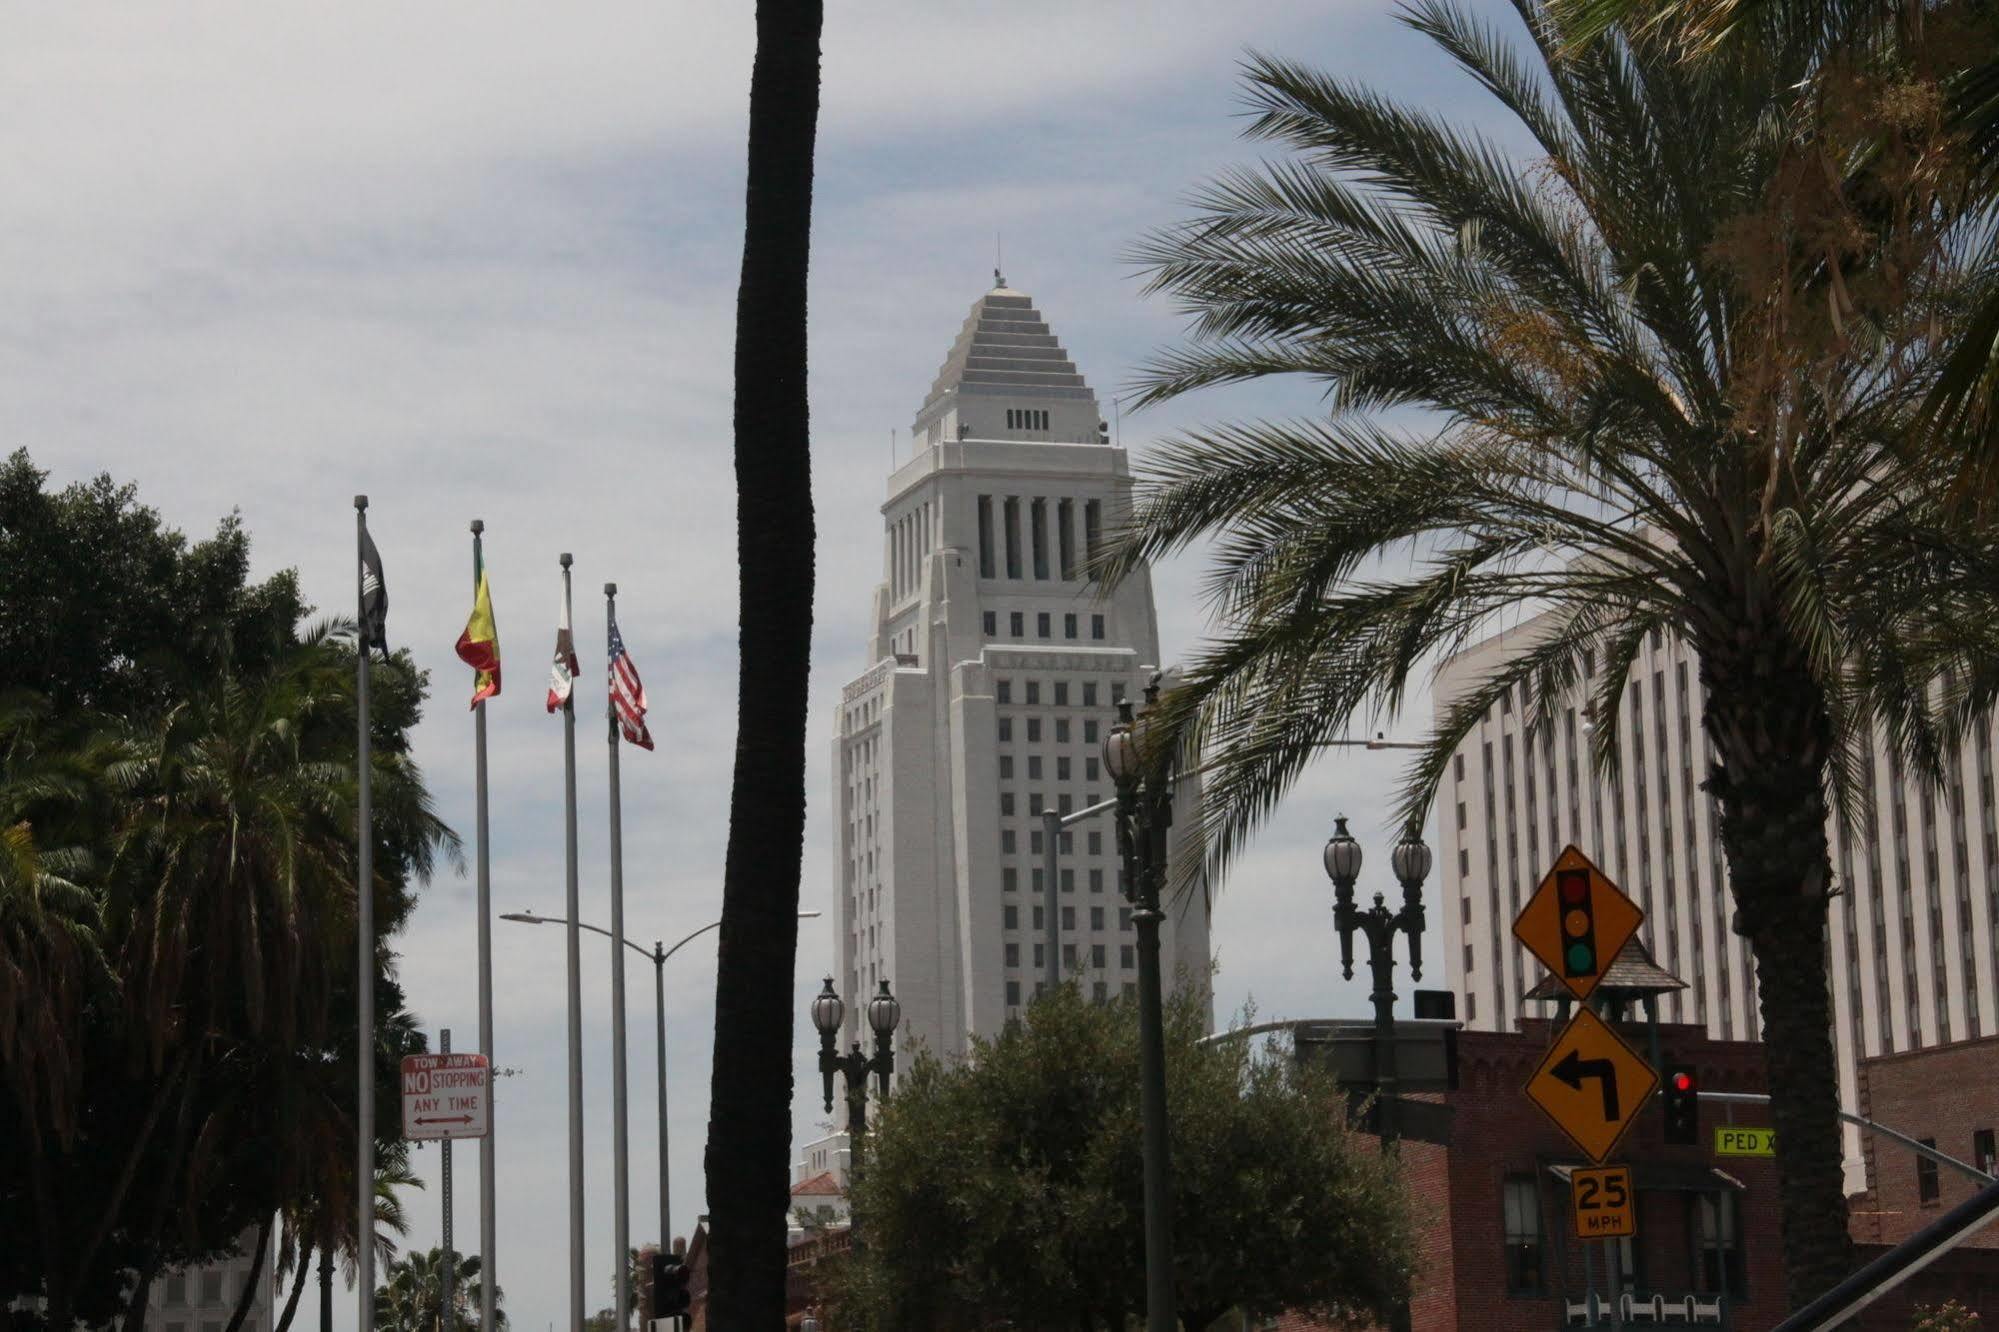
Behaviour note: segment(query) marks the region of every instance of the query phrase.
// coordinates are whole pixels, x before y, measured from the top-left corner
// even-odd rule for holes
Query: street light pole
[[[665,962],[687,943],[718,928],[722,922],[718,920],[704,925],[683,937],[670,947],[663,949],[657,940],[650,950],[627,938],[623,938],[602,927],[577,920],[574,928],[597,933],[639,953],[655,965],[657,1086],[660,1199],[659,1204],[660,1245],[663,1252],[671,1252],[669,1173],[669,1131],[666,1068],[666,1010],[663,978]],[[502,913],[500,919],[515,923],[570,925],[570,918],[547,917],[530,912]],[[821,914],[817,909],[796,912],[798,919],[818,918]],[[626,1169],[620,1161],[619,1170]]]
[[[1383,1155],[1394,1155],[1399,1139],[1398,1077],[1393,1006],[1394,939],[1397,933],[1407,934],[1412,980],[1421,979],[1420,941],[1426,922],[1421,887],[1432,865],[1432,853],[1412,824],[1391,854],[1391,865],[1405,892],[1400,910],[1391,911],[1377,892],[1371,907],[1363,910],[1354,904],[1354,890],[1363,859],[1360,843],[1348,832],[1345,816],[1339,816],[1323,854],[1324,866],[1335,887],[1334,923],[1340,938],[1343,978],[1352,979],[1353,937],[1358,930],[1368,943],[1374,1017],[1375,1095],[1379,1139]],[[1391,1332],[1407,1332],[1411,1325],[1407,1303],[1398,1303],[1391,1315]]]
[[[1161,891],[1166,862],[1166,837],[1172,811],[1173,781],[1170,756],[1150,753],[1129,699],[1119,703],[1120,719],[1104,743],[1105,766],[1117,787],[1117,839],[1125,874],[1125,894],[1134,907],[1139,969],[1139,1005],[1147,1310],[1147,1332],[1173,1332],[1177,1325],[1172,1277],[1169,1153],[1160,957]],[[1147,709],[1157,700],[1157,676],[1146,690]]]

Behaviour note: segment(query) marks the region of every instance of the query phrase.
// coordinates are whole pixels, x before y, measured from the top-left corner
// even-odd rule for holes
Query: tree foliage
[[[1070,984],[1037,1000],[1022,1018],[951,1064],[920,1053],[874,1122],[851,1188],[861,1241],[836,1280],[843,1326],[911,1330],[1011,1327],[1120,1329],[1144,1301],[1137,1011],[1135,1001],[1091,1004]],[[1414,1262],[1409,1208],[1372,1142],[1347,1133],[1344,1096],[1325,1077],[1239,1041],[1201,1047],[1204,1001],[1185,988],[1167,1007],[1167,1041],[1177,1302],[1188,1328],[1202,1328],[1230,1309],[1263,1318],[1296,1308],[1328,1319],[1363,1318],[1406,1294]]]
[[[376,1288],[376,1327],[383,1332],[439,1332],[445,1307],[444,1286],[445,1255],[442,1249],[435,1246],[426,1252],[414,1251],[390,1264],[384,1282]],[[456,1327],[476,1329],[480,1325],[482,1298],[481,1259],[476,1255],[467,1257],[453,1250],[451,1308]],[[507,1326],[502,1291],[495,1287],[494,1318],[497,1326]]]
[[[1820,54],[1809,41],[1730,44],[1695,62],[1669,27],[1617,30],[1579,45],[1558,8],[1517,0],[1506,23],[1449,0],[1419,0],[1404,19],[1490,96],[1530,153],[1507,152],[1498,128],[1455,125],[1367,86],[1268,57],[1251,62],[1249,133],[1288,155],[1208,185],[1192,218],[1145,239],[1136,259],[1190,317],[1190,337],[1147,368],[1143,398],[1152,402],[1214,384],[1293,374],[1325,386],[1324,418],[1203,428],[1164,445],[1142,478],[1133,516],[1097,569],[1109,581],[1198,541],[1213,541],[1214,634],[1161,705],[1155,733],[1205,767],[1203,834],[1211,858],[1231,857],[1329,740],[1400,706],[1434,662],[1533,616],[1511,650],[1442,710],[1405,786],[1402,817],[1420,820],[1460,745],[1503,700],[1518,702],[1536,748],[1578,731],[1606,775],[1643,735],[1626,725],[1627,688],[1647,641],[1671,632],[1698,655],[1711,795],[1739,930],[1753,946],[1781,1158],[1789,1294],[1801,1301],[1849,1270],[1823,939],[1833,882],[1824,829],[1833,803],[1858,814],[1876,724],[1917,771],[1932,774],[1994,698],[1999,544],[1951,515],[1951,468],[1906,445],[1958,321],[1996,291],[1985,210],[1956,206],[1935,105],[1858,77],[1847,89],[1879,123],[1901,117],[1907,133],[1871,141],[1874,191],[1849,198],[1814,126],[1788,114]]]
[[[24,453],[0,470],[0,787],[0,1132],[13,1149],[0,1155],[0,1300],[42,1298],[50,1326],[103,1325],[142,1299],[153,1272],[231,1251],[245,1227],[284,1214],[279,1270],[304,1261],[307,1251],[353,1253],[355,717],[353,642],[338,624],[300,631],[304,607],[290,572],[250,584],[247,534],[227,519],[211,541],[191,544],[107,477],[50,494]],[[408,752],[427,683],[405,657],[376,668],[377,907],[385,939],[399,927],[439,853],[456,854]],[[423,1044],[392,974],[393,955],[384,945],[377,977],[377,1081],[392,1100],[399,1057]],[[378,1112],[385,1162],[396,1161],[395,1115]]]

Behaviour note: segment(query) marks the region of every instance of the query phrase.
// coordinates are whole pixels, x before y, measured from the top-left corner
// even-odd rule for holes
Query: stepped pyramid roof
[[[923,404],[923,412],[950,394],[1095,401],[1093,393],[1027,294],[1007,287],[997,273],[998,285],[975,301]]]

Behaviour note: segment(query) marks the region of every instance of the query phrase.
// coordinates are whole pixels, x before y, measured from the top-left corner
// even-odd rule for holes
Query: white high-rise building
[[[1456,753],[1437,800],[1444,845],[1441,889],[1447,963],[1463,1020],[1476,1029],[1508,1030],[1524,1012],[1522,996],[1540,977],[1540,967],[1511,936],[1511,922],[1565,843],[1576,843],[1647,912],[1640,935],[1658,963],[1690,987],[1660,1000],[1660,1020],[1700,1024],[1716,1039],[1757,1039],[1761,1029],[1748,942],[1730,931],[1732,909],[1713,800],[1698,788],[1710,767],[1697,662],[1687,645],[1654,630],[1633,662],[1619,721],[1617,769],[1600,777],[1591,770],[1588,729],[1577,698],[1546,719],[1532,714],[1528,691],[1518,690],[1487,715]],[[1858,1059],[1973,1037],[1998,1030],[1999,812],[1995,812],[1993,737],[1987,722],[1952,763],[1949,785],[1941,794],[1907,773],[1880,732],[1863,767],[1864,826],[1851,837],[1834,816],[1827,826],[1836,883],[1827,940],[1841,1100],[1855,1109]],[[1446,661],[1434,684],[1437,716],[1473,682],[1534,640],[1542,621],[1533,619]],[[1848,1129],[1849,1180],[1859,1180],[1858,1130]]]
[[[905,1015],[897,1045],[912,1038],[942,1056],[963,1052],[968,1034],[995,1034],[1035,993],[1051,928],[1061,951],[1061,973],[1102,998],[1136,985],[1135,932],[1121,888],[1114,825],[1108,813],[1080,821],[1060,835],[1056,918],[1044,918],[1042,810],[1080,811],[1114,796],[1100,753],[1120,699],[1139,696],[1160,655],[1149,576],[1139,572],[1104,600],[1083,579],[1085,560],[1129,500],[1127,456],[1107,439],[1095,397],[1027,296],[1001,284],[977,300],[912,424],[913,455],[890,475],[884,507],[884,579],[875,591],[868,668],[845,687],[835,721],[833,773],[836,986],[848,1005],[846,1040],[864,1037],[864,1002],[888,979]],[[1164,974],[1208,979],[1208,921],[1204,902],[1170,905],[1161,948]]]

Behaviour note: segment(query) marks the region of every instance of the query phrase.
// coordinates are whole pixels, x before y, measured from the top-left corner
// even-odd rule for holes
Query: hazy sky
[[[484,517],[507,686],[490,713],[496,907],[562,910],[560,723],[541,709],[563,549],[576,553],[578,639],[591,698],[602,675],[602,582],[618,581],[623,632],[650,689],[658,753],[625,752],[627,922],[636,939],[676,938],[717,914],[735,693],[730,360],[752,28],[750,4],[216,3],[164,6],[1,4],[0,423],[60,484],[107,469],[193,535],[240,509],[260,573],[294,565],[319,607],[352,610],[352,494],[367,491],[392,593],[389,635],[433,671],[434,698],[416,743],[445,818],[471,835],[469,676],[450,651],[469,607],[469,518]],[[1445,109],[1475,104],[1427,44],[1395,26],[1387,0],[1278,3],[836,3],[827,17],[812,279],[812,419],[819,548],[804,905],[829,907],[828,757],[838,688],[862,668],[892,430],[903,435],[970,304],[989,284],[998,232],[1010,284],[1031,293],[1106,407],[1150,348],[1175,336],[1172,311],[1143,297],[1121,253],[1142,230],[1182,216],[1185,193],[1218,167],[1258,155],[1238,139],[1237,62],[1249,48],[1296,57]],[[1319,846],[1342,808],[1372,852],[1366,884],[1384,885],[1395,755],[1347,753],[1314,771],[1222,890],[1213,924],[1223,1017],[1252,997],[1267,1017],[1360,1014],[1363,987],[1338,983]],[[516,1327],[538,1330],[567,1316],[563,982],[559,931],[496,925],[497,1063],[519,1072],[501,1084],[499,1274]],[[714,950],[703,940],[674,958],[668,980],[675,1229],[701,1212]],[[474,913],[469,877],[433,883],[399,946],[412,1007],[463,1050],[476,1044]],[[590,1303],[609,1303],[612,1267],[606,953],[592,946],[586,974]],[[654,1239],[657,1208],[650,967],[630,972],[634,1241]],[[1123,420],[1133,450],[1191,420],[1313,410],[1311,390],[1257,385]],[[579,725],[585,917],[606,920],[603,732]],[[828,918],[802,926],[794,1122],[799,1141],[817,1135],[819,1081],[804,1003],[832,956]],[[1193,560],[1160,569],[1155,583],[1169,660],[1201,632]],[[476,1152],[461,1150],[456,1171],[458,1247],[477,1247]],[[411,1199],[417,1246],[437,1242],[436,1150],[417,1158],[433,1187]]]

